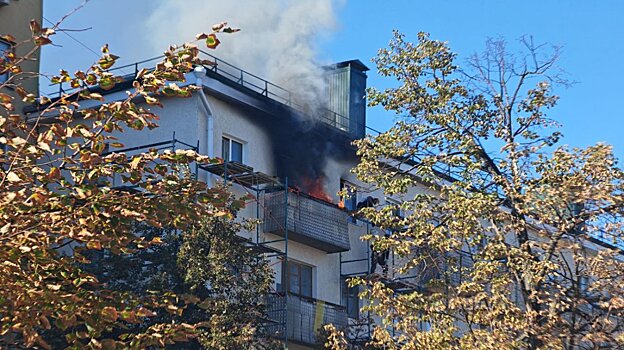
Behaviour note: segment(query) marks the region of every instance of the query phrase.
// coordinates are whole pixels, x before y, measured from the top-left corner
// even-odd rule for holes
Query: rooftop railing
[[[200,58],[210,60],[213,64],[205,66],[206,69],[228,79],[228,80],[287,106],[306,113],[306,109],[304,105],[298,102],[295,94],[288,90],[276,84],[238,67],[205,51],[200,50]],[[121,77],[126,81],[133,80],[142,69],[152,70],[156,65],[164,56],[159,56],[112,68],[107,71],[112,73]],[[349,118],[326,108],[323,108],[319,111],[308,112],[314,113],[320,120],[345,132],[350,133]],[[68,87],[68,83],[53,84],[58,86],[58,91],[46,94],[51,98],[55,98],[88,87],[85,85],[74,88]],[[358,129],[376,132],[374,129],[368,128],[364,125],[359,125]]]

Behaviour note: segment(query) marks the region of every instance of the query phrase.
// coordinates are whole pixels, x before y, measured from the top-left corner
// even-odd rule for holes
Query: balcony
[[[284,230],[286,222],[288,229],[288,239],[299,242],[329,253],[334,253],[348,251],[350,247],[348,232],[348,214],[333,204],[319,200],[304,194],[289,192],[287,199],[283,191],[266,194],[265,200],[264,227],[266,232],[273,233],[285,237]]]
[[[288,340],[298,343],[310,345],[316,345],[323,341],[323,339],[318,339],[317,334],[323,325],[331,323],[339,329],[345,329],[348,324],[348,319],[346,309],[344,307],[315,299],[302,297],[290,294],[286,296],[283,294],[273,294],[268,296],[267,303],[267,313],[270,321],[266,327],[267,331],[276,338],[283,339],[286,332]]]

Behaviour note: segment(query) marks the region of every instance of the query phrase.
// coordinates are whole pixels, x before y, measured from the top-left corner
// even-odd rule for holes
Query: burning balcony
[[[315,345],[323,341],[317,338],[317,334],[323,325],[331,323],[339,329],[345,329],[348,324],[348,316],[345,308],[341,306],[318,300],[289,294],[287,296],[283,294],[273,294],[268,296],[267,303],[267,315],[270,322],[266,326],[267,331],[274,337],[283,339],[285,334],[289,341],[311,345]]]
[[[287,197],[283,191],[267,194],[265,198],[264,227],[266,232],[273,233],[283,237],[285,233],[284,228],[287,224],[288,232],[288,239],[302,243],[330,253],[344,252],[350,249],[348,230],[348,214],[333,204],[302,193],[289,192]]]

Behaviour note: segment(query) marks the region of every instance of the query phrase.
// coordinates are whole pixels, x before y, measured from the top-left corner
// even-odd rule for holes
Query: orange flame
[[[324,178],[322,176],[315,179],[305,178],[302,180],[302,184],[303,190],[313,197],[327,202],[332,203],[332,199],[324,190],[323,182]]]

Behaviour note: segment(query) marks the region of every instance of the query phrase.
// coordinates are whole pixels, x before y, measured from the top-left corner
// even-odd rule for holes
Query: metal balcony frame
[[[289,217],[287,226],[280,226],[276,224],[282,220],[272,221],[265,220],[265,231],[281,236],[285,236],[286,227],[290,238],[295,241],[303,243],[328,253],[337,253],[350,250],[350,245],[348,231],[348,220],[349,214],[335,205],[315,198],[306,194],[289,189],[287,194],[288,200],[283,203],[279,200],[283,193],[274,193],[269,197],[265,199],[265,216],[274,216],[281,218],[283,214]]]

